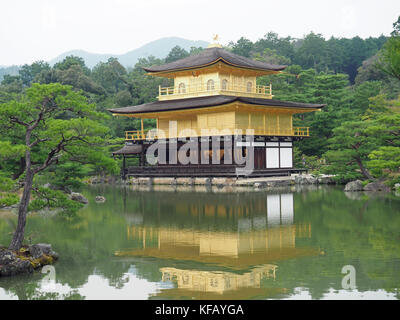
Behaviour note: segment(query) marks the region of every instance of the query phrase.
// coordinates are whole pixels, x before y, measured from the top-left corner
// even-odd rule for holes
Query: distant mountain
[[[191,47],[208,47],[208,42],[199,40],[197,41],[189,40],[177,37],[168,37],[153,41],[143,46],[121,55],[113,54],[100,54],[92,53],[82,50],[74,50],[66,52],[49,61],[48,62],[52,65],[63,60],[66,56],[73,55],[81,57],[85,60],[86,65],[90,68],[93,68],[98,62],[106,62],[110,57],[114,57],[118,58],[120,63],[126,67],[131,67],[135,65],[139,58],[145,58],[151,55],[155,56],[157,58],[165,58],[173,47],[177,46],[177,45],[189,51]]]
[[[93,68],[98,62],[106,62],[111,57],[115,57],[119,59],[120,63],[126,67],[132,67],[135,65],[139,58],[145,58],[151,55],[155,56],[157,58],[165,58],[173,47],[178,45],[188,51],[189,51],[191,47],[207,47],[209,43],[205,41],[198,40],[198,41],[189,40],[177,37],[169,37],[167,38],[163,38],[148,43],[138,48],[121,55],[113,54],[100,54],[92,53],[82,50],[72,50],[64,53],[49,61],[49,64],[52,65],[63,60],[66,56],[73,55],[81,57],[85,60],[86,65],[90,68]],[[11,75],[18,75],[18,72],[21,66],[6,66],[0,65],[0,83],[2,80],[4,75],[8,74]]]
[[[57,63],[62,61],[63,60],[68,56],[72,56],[71,55],[80,57],[84,59],[85,63],[89,68],[93,68],[98,62],[105,62],[111,57],[117,57],[117,55],[107,54],[100,54],[92,53],[82,50],[70,50],[72,51],[68,51],[61,54],[55,58],[47,62],[52,66]]]
[[[19,74],[18,73],[20,67],[15,65],[13,66],[0,66],[0,83],[3,79],[4,75],[10,75],[14,76]]]

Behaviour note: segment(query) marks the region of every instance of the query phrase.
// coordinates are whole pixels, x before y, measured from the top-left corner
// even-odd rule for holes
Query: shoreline
[[[232,178],[210,177],[206,178],[202,177],[189,177],[185,178],[163,177],[138,177],[140,178],[131,177],[124,181],[116,179],[115,177],[95,177],[87,180],[86,183],[90,185],[109,183],[108,184],[116,183],[125,185],[142,186],[216,186],[220,188],[223,187],[241,187],[268,188],[285,187],[297,185],[309,185],[332,184],[337,184],[333,179],[334,175],[323,175],[301,174],[294,174],[290,176],[259,177],[253,178]]]

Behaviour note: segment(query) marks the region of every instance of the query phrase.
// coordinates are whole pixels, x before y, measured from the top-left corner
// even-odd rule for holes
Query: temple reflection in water
[[[235,203],[235,198],[210,197],[210,201],[196,201],[189,196],[181,198],[171,213],[177,222],[177,215],[181,217],[182,224],[170,222],[167,212],[160,213],[154,208],[148,212],[143,204],[140,211],[130,216],[130,225],[127,230],[128,238],[133,244],[134,248],[117,251],[116,256],[131,256],[161,259],[165,261],[190,262],[196,268],[178,267],[173,263],[169,266],[160,268],[163,281],[175,283],[176,288],[162,289],[158,296],[174,298],[187,296],[206,299],[234,299],[247,293],[248,297],[257,296],[269,296],[284,292],[285,288],[273,288],[273,280],[279,276],[279,261],[305,256],[319,255],[319,250],[307,247],[296,247],[296,239],[311,237],[311,225],[306,223],[296,224],[294,217],[293,193],[267,194],[263,197],[258,197],[249,202]]]

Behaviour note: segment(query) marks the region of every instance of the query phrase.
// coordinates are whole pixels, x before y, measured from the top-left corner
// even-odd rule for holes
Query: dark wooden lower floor
[[[249,172],[242,172],[240,167],[233,165],[220,165],[216,166],[210,165],[187,165],[185,166],[138,166],[125,168],[122,173],[122,176],[127,177],[244,177],[242,176],[251,177],[282,176],[287,176],[293,173],[298,173],[306,171],[306,169],[295,168],[279,169],[255,169]]]
[[[270,137],[254,136],[238,139],[233,136],[223,136],[219,137],[202,137],[198,140],[189,139],[181,140],[177,139],[169,140],[146,141],[141,144],[128,144],[113,155],[123,155],[122,178],[130,176],[137,177],[232,177],[245,176],[250,177],[281,176],[306,170],[294,168],[293,159],[293,137]],[[125,162],[130,158],[137,158],[138,166],[130,166]],[[244,167],[253,169],[246,172]]]

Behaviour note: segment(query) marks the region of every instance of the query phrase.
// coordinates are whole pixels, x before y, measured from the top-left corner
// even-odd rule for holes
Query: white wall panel
[[[266,168],[279,168],[279,148],[266,148]]]
[[[280,148],[280,167],[283,168],[292,168],[293,164],[292,155],[292,148]]]

